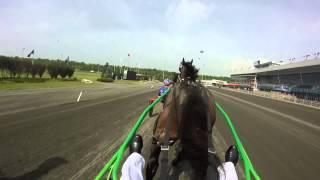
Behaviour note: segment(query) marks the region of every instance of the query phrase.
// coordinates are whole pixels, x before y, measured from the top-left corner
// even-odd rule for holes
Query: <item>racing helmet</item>
[[[136,152],[140,154],[141,154],[141,152],[143,145],[143,140],[141,135],[137,134],[136,134],[131,141],[131,143],[129,149],[130,153]]]
[[[167,79],[166,78],[163,82],[165,86],[167,86],[171,84],[171,80]]]

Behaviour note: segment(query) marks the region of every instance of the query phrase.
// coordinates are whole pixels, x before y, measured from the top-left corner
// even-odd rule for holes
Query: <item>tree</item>
[[[38,74],[41,79],[46,69],[46,66],[42,64],[39,64]]]
[[[33,63],[31,72],[32,78],[35,78],[37,74],[41,79],[46,69],[46,66],[42,64],[40,64],[36,63],[38,64],[34,64]]]
[[[108,61],[103,67],[101,77],[104,78],[112,78],[112,73],[111,66],[110,68]]]
[[[4,56],[0,56],[0,66],[1,76],[2,78],[6,78],[7,76],[7,72],[9,71],[8,66],[9,68],[9,62],[10,64],[9,60],[10,61],[9,57]]]
[[[48,65],[48,72],[50,76],[52,79],[56,79],[58,77],[59,73],[59,65],[57,61],[55,61]]]
[[[32,66],[33,66],[31,61],[29,60],[25,60],[27,59],[23,60],[23,63],[22,61],[24,68],[24,70],[23,70],[26,76],[26,78],[28,78],[30,73],[31,75],[32,73]]]
[[[73,76],[75,69],[70,66],[68,66],[67,71],[67,76],[70,78]]]
[[[8,61],[8,70],[11,78],[14,78],[16,76],[17,72],[17,64],[16,66],[17,63],[15,59],[11,59],[13,60]]]
[[[38,72],[38,64],[34,64],[33,66],[32,64],[31,72],[32,78],[36,78],[35,77]]]
[[[67,75],[68,67],[64,64],[59,64],[58,68],[59,74],[63,80]]]

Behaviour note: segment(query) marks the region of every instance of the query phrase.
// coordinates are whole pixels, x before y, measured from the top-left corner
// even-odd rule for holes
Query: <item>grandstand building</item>
[[[284,64],[283,63],[265,62],[256,61],[254,64],[254,69],[243,72],[236,73],[231,75],[231,78],[234,83],[240,84],[240,87],[246,88],[252,90],[266,90],[271,91],[292,92],[297,91],[296,94],[308,93],[315,94],[320,96],[320,59],[318,58],[311,60],[306,60],[297,62],[293,62]]]

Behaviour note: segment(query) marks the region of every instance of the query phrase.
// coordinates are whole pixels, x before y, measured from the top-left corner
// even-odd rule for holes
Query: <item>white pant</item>
[[[121,171],[122,175],[121,180],[143,180],[143,176],[142,174],[145,164],[145,160],[140,154],[133,152],[127,159],[123,165]],[[234,164],[231,162],[226,162],[221,165],[224,167],[219,166],[218,169],[220,180],[238,180],[238,177],[235,168]]]
[[[235,168],[234,164],[231,162],[226,162],[222,164],[223,168],[223,170],[221,166],[218,167],[218,169],[220,180],[238,180],[238,178]]]
[[[126,160],[122,167],[121,172],[122,173],[121,180],[143,180],[143,175],[142,173],[145,165],[145,161],[144,159],[139,153],[133,152]]]

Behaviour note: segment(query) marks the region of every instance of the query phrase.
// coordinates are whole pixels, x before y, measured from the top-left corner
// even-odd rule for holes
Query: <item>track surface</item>
[[[17,91],[2,92],[0,96],[0,179],[92,179],[110,157],[135,121],[147,104],[147,100],[156,93],[148,86],[110,85],[93,89],[65,89],[43,90]],[[254,165],[263,179],[317,179],[320,156],[319,110],[272,100],[219,89],[213,89],[216,99],[225,109],[232,119],[247,151]],[[222,154],[225,148],[233,142],[221,116],[218,113],[217,128],[214,135],[217,142],[221,136],[225,138],[226,142],[222,141],[216,144],[218,153]],[[151,136],[150,132],[154,117],[145,122],[140,130],[147,140]],[[81,90],[84,91],[81,103],[74,103]],[[148,145],[147,141],[144,152]],[[241,169],[239,173],[241,178]]]
[[[320,110],[283,102],[221,89],[215,88],[212,89],[217,101],[222,105],[231,118],[248,153],[251,159],[253,164],[263,179],[319,179],[320,145]],[[229,132],[225,127],[224,123],[219,121],[216,126],[228,143],[232,143]]]
[[[7,93],[7,95],[0,98],[1,105],[0,126],[0,179],[92,179],[102,167],[102,166],[113,152],[123,137],[142,111],[146,106],[149,98],[155,94],[155,90],[147,86],[138,87],[134,86],[116,85],[118,86],[104,87],[100,89],[86,89],[81,103],[74,103],[81,89],[38,90],[27,92],[20,91]],[[4,109],[2,105],[6,100],[10,108]],[[32,98],[34,102],[25,102],[20,100]],[[44,106],[40,105],[45,99],[48,103]],[[11,103],[17,104],[15,109]],[[33,109],[26,109],[32,105]]]

